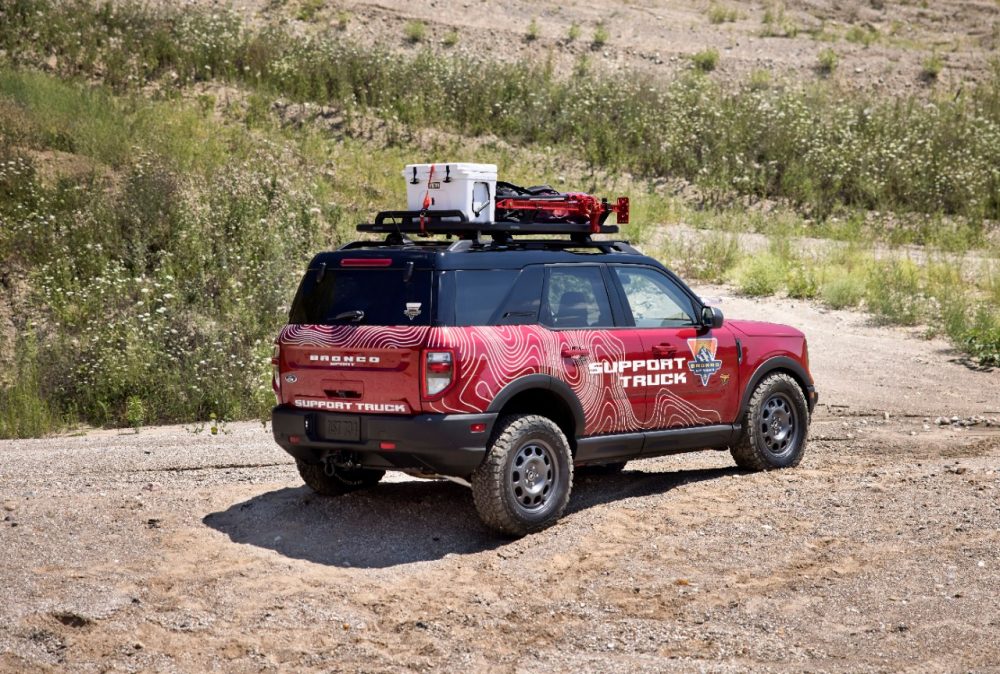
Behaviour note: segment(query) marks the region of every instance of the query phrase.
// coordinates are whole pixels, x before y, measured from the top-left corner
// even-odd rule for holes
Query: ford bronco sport
[[[279,402],[272,415],[274,438],[295,459],[304,482],[320,494],[335,495],[376,484],[388,469],[469,483],[477,510],[486,525],[509,535],[523,535],[548,527],[560,517],[570,497],[575,466],[600,466],[607,471],[620,470],[627,460],[702,449],[730,450],[738,466],[755,471],[794,466],[802,459],[811,413],[817,401],[804,335],[794,328],[770,323],[726,320],[660,263],[620,241],[594,239],[590,234],[618,232],[603,221],[614,208],[605,202],[576,220],[556,208],[524,218],[524,203],[510,201],[505,221],[471,224],[463,211],[386,211],[358,230],[386,234],[384,240],[358,241],[315,256],[300,283],[286,324],[276,342],[273,385]],[[449,234],[454,240],[410,238],[409,234]]]

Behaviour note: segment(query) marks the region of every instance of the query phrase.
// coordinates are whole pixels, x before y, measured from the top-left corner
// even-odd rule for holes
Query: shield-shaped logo
[[[722,365],[722,361],[716,358],[718,343],[716,338],[694,338],[686,340],[693,357],[688,363],[689,369],[700,378],[703,386],[707,386],[711,376],[718,372]]]
[[[404,313],[411,321],[415,318],[421,314],[422,303],[418,302],[406,302],[406,308]]]

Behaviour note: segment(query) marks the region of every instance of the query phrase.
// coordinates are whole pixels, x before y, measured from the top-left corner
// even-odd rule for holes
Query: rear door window
[[[554,266],[549,268],[540,320],[544,325],[555,328],[582,328],[613,327],[614,323],[609,297],[601,268],[597,266],[572,265],[574,266]]]
[[[432,272],[428,270],[384,269],[310,269],[302,279],[289,315],[289,322],[295,324],[341,325],[346,324],[395,326],[416,325],[429,325],[431,320],[431,286]]]

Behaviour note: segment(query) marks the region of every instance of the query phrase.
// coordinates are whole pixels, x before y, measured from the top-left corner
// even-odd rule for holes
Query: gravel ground
[[[944,343],[919,339],[915,331],[871,327],[862,316],[785,300],[752,301],[722,297],[727,315],[788,321],[806,329],[821,397],[806,458],[798,469],[760,475],[738,472],[728,454],[712,452],[632,462],[621,476],[578,479],[567,516],[551,530],[514,542],[495,538],[478,523],[468,490],[452,483],[391,476],[374,490],[331,500],[312,496],[262,424],[233,424],[216,436],[170,427],[0,443],[0,671],[347,671],[854,672],[911,671],[1000,672],[1000,430],[1000,374],[966,368]],[[725,296],[726,289],[703,288],[703,296]]]

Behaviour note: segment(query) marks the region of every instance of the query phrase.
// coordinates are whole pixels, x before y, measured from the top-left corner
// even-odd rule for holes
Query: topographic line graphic
[[[412,349],[416,348],[449,349],[456,353],[455,387],[440,399],[422,403],[425,410],[440,413],[477,413],[485,411],[503,388],[520,378],[534,374],[551,376],[566,383],[580,401],[586,422],[582,435],[592,435],[721,423],[721,416],[717,411],[698,408],[665,386],[646,394],[652,398],[643,419],[634,407],[621,377],[613,373],[589,374],[588,364],[594,362],[618,362],[626,359],[626,345],[609,330],[577,330],[553,331],[541,326],[511,326],[477,327],[288,325],[281,331],[280,343],[296,346],[364,350]],[[577,358],[563,358],[563,347],[583,348],[588,354]]]

